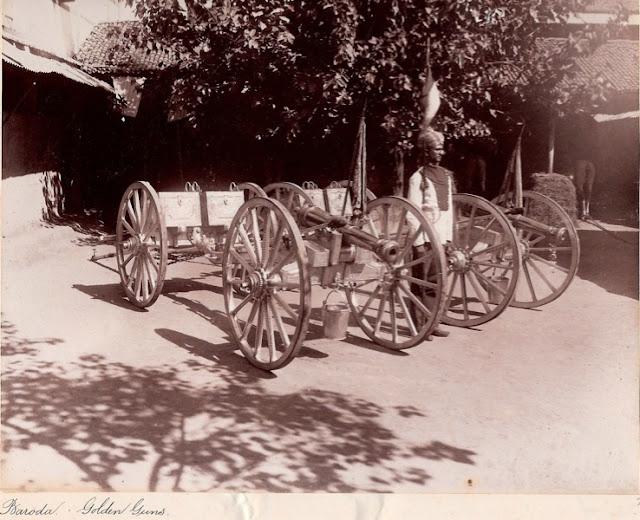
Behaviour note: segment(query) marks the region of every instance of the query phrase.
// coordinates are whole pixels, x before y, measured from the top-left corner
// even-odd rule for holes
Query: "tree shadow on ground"
[[[639,299],[638,286],[638,231],[615,232],[615,236],[624,240],[619,240],[605,232],[592,230],[580,230],[579,234],[581,250],[581,256],[577,276],[594,283],[611,293],[635,299]]]
[[[46,446],[77,467],[84,481],[103,491],[210,491],[215,490],[289,492],[294,491],[390,491],[408,484],[427,486],[429,461],[448,460],[472,465],[475,452],[436,441],[414,444],[399,438],[381,422],[396,413],[399,421],[409,421],[421,412],[410,407],[384,408],[372,402],[331,391],[310,388],[300,392],[277,394],[268,388],[265,373],[252,367],[230,350],[163,328],[161,336],[195,354],[195,358],[176,365],[142,368],[110,362],[101,355],[86,355],[64,365],[37,359],[40,351],[59,340],[24,340],[13,330],[3,338],[3,451]],[[5,488],[11,488],[12,482],[5,480]],[[133,474],[134,485],[126,479]]]

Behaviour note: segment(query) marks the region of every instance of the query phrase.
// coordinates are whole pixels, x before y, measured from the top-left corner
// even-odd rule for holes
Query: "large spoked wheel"
[[[265,197],[267,196],[264,190],[257,184],[250,182],[245,182],[236,185],[237,190],[245,192],[245,200],[258,196]]]
[[[479,325],[490,321],[502,313],[511,301],[517,285],[520,266],[520,252],[514,230],[505,216],[497,207],[485,199],[474,195],[464,194],[453,194],[454,229],[452,244],[448,247],[447,256],[449,271],[445,302],[446,310],[442,321],[450,325],[466,327]]]
[[[294,183],[288,182],[278,182],[267,185],[264,189],[267,197],[274,199],[282,203],[287,210],[293,215],[296,215],[297,211],[306,206],[314,206],[313,202],[309,195],[299,186]]]
[[[551,228],[548,233],[531,227],[524,222],[518,220],[516,215],[512,220],[522,251],[522,272],[511,306],[523,308],[535,308],[546,304],[556,299],[568,288],[578,269],[580,254],[580,247],[578,235],[572,220],[565,210],[551,198],[533,191],[523,191],[523,216]],[[499,205],[507,207],[506,201],[513,200],[511,195],[496,200]]]
[[[251,364],[264,370],[273,370],[285,366],[296,356],[306,333],[311,307],[311,282],[306,252],[300,232],[291,215],[280,202],[256,196],[247,201],[238,211],[231,223],[223,255],[223,289],[226,311],[230,320],[233,337]],[[235,276],[242,268],[247,275],[243,277]]]
[[[144,308],[153,304],[161,293],[166,271],[168,251],[167,233],[157,193],[148,182],[135,182],[127,188],[120,202],[116,226],[116,258],[122,285],[129,300],[138,307]]]
[[[363,222],[363,230],[379,238],[397,241],[397,254],[393,263],[387,263],[376,255],[364,267],[365,271],[356,277],[362,280],[348,285],[346,293],[352,312],[361,328],[372,341],[385,347],[398,350],[411,347],[423,341],[439,322],[444,309],[444,286],[446,279],[446,265],[444,253],[435,230],[414,204],[400,197],[386,197],[373,200],[367,206],[366,217]]]

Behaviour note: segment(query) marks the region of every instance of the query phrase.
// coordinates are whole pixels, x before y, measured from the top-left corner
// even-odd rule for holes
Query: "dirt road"
[[[389,352],[368,342],[354,326],[346,342],[322,340],[319,312],[313,314],[309,336],[299,358],[273,375],[252,368],[230,342],[216,268],[203,258],[169,266],[163,294],[149,311],[137,311],[124,300],[111,259],[102,266],[87,261],[92,251],[86,236],[67,227],[35,228],[5,238],[2,245],[2,351],[3,487],[24,490],[170,490],[470,492],[620,492],[637,490],[638,430],[638,369],[637,232],[622,233],[632,246],[590,229],[582,230],[583,254],[580,275],[561,298],[540,310],[511,310],[477,330],[451,329],[451,337],[428,342],[403,352]]]

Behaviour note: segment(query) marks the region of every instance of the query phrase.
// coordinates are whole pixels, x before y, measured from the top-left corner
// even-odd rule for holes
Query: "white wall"
[[[8,35],[14,35],[36,47],[64,57],[71,57],[78,49],[81,44],[97,23],[135,18],[132,10],[117,0],[76,0],[64,1],[60,4],[50,0],[2,0],[3,16],[3,27]]]

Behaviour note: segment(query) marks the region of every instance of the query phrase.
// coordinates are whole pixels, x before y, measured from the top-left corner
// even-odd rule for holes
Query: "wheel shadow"
[[[347,330],[347,335],[345,339],[339,340],[334,340],[335,342],[346,343],[361,348],[390,355],[399,356],[409,356],[408,352],[397,350],[389,349],[376,344],[373,341],[351,334]],[[323,340],[332,341],[325,338],[324,326],[313,322],[323,322],[323,318],[322,309],[316,308],[311,310],[310,319],[307,333],[306,340]],[[349,324],[349,328],[357,326],[350,317]]]
[[[214,344],[206,341],[200,338],[170,329],[163,328],[159,328],[154,331],[164,339],[172,343],[185,350],[196,357],[225,366],[228,370],[241,372],[255,379],[273,379],[277,377],[274,373],[262,370],[252,366],[242,355],[236,353],[240,348],[231,341],[223,344]],[[196,366],[200,363],[186,363],[191,366]]]
[[[149,308],[139,308],[132,304],[126,297],[120,283],[113,283],[109,284],[100,284],[92,285],[72,284],[73,288],[80,291],[94,299],[100,300],[119,307],[140,312],[147,312]],[[160,297],[167,297],[179,302],[181,298],[175,294],[196,291],[210,291],[217,294],[222,294],[222,289],[218,286],[192,279],[176,278],[165,280]],[[185,297],[182,300],[188,301]]]

